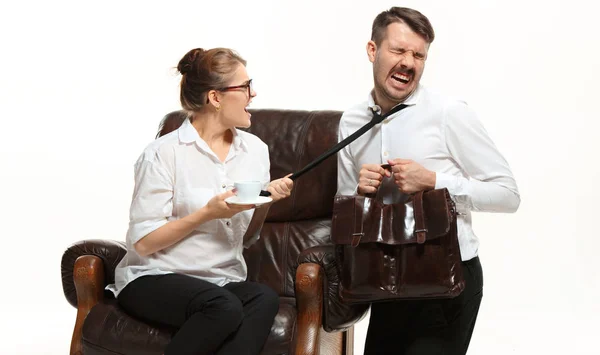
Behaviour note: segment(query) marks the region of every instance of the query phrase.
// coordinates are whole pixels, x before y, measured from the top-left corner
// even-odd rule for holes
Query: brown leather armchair
[[[337,294],[337,275],[330,238],[330,225],[334,195],[336,191],[336,159],[334,155],[297,180],[291,197],[271,206],[260,234],[260,239],[244,253],[248,267],[248,279],[269,285],[280,294],[280,308],[262,354],[353,354],[353,324],[364,316],[368,307],[349,307],[341,303]],[[119,307],[111,293],[104,291],[105,286],[114,281],[114,269],[126,252],[124,243],[110,240],[83,240],[72,245],[63,254],[61,267],[63,288],[66,298],[78,311],[71,344],[71,354],[160,354],[176,330],[142,322],[129,316]],[[248,130],[269,145],[271,164],[271,178],[277,178],[299,170],[337,142],[337,130],[341,112],[333,111],[252,110],[252,125]],[[166,116],[161,125],[161,135],[179,127],[184,117],[181,111],[175,111]]]

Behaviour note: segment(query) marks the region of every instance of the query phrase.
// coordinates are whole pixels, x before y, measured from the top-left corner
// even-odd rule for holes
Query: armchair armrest
[[[117,265],[126,253],[125,243],[111,240],[84,240],[75,243],[65,250],[62,257],[61,264],[61,268],[63,291],[66,298],[73,307],[77,307],[77,295],[74,280],[74,269],[76,261],[80,256],[87,255],[97,256],[102,262],[104,272],[102,290],[106,285],[114,282],[114,272]]]
[[[63,289],[65,296],[71,305],[77,308],[77,315],[71,342],[70,355],[82,355],[82,346],[81,342],[83,323],[92,308],[104,299],[104,289],[107,284],[114,282],[114,272],[117,265],[126,253],[126,249],[123,243],[109,240],[88,240],[75,243],[64,252],[61,263]]]
[[[83,255],[77,258],[74,268],[74,282],[77,294],[77,315],[71,342],[70,355],[82,355],[82,344],[81,344],[83,324],[91,309],[103,299],[105,278],[103,263],[99,257],[91,255]]]
[[[323,288],[322,290],[323,275],[321,267],[318,264],[306,263],[301,265],[297,268],[296,275],[296,281],[295,285],[298,314],[297,322],[298,332],[295,354],[300,355],[314,355],[319,353],[320,346],[319,337],[322,321]]]
[[[369,304],[353,305],[344,304],[339,297],[339,276],[335,259],[335,249],[334,245],[322,245],[305,249],[298,258],[299,268],[303,265],[308,263],[308,265],[319,264],[324,272],[323,285],[324,289],[323,296],[323,327],[326,332],[335,332],[344,331],[351,327],[365,316],[369,308]]]

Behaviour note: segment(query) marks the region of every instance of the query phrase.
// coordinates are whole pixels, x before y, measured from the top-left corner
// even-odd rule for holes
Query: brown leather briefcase
[[[377,197],[339,195],[335,197],[332,224],[332,240],[335,245],[337,266],[340,277],[340,298],[347,303],[365,303],[399,299],[451,298],[460,294],[464,288],[464,283],[461,259],[457,235],[456,209],[447,189],[437,189],[414,194],[411,199],[414,216],[414,228],[405,225],[407,213],[411,213],[410,203],[385,204]]]

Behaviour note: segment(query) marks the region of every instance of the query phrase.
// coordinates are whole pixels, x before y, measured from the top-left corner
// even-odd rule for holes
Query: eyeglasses
[[[245,84],[234,86],[230,86],[217,89],[219,91],[229,91],[239,89],[247,89],[248,98],[252,98],[252,92],[253,88],[252,83],[252,78],[245,83]]]

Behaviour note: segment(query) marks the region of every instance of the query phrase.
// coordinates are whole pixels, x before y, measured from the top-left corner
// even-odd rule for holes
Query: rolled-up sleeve
[[[436,188],[447,188],[457,202],[475,211],[498,212],[515,212],[520,204],[520,196],[515,179],[505,158],[501,155],[473,110],[461,101],[447,108],[445,115],[445,123],[444,128],[447,147],[452,157],[468,177],[456,176],[439,172],[436,175]]]
[[[143,155],[135,164],[135,185],[130,212],[130,221],[128,235],[129,241],[134,244],[145,236],[164,225],[168,222],[168,218],[172,216],[173,210],[173,183],[172,178],[159,160],[155,160],[145,159]]]

